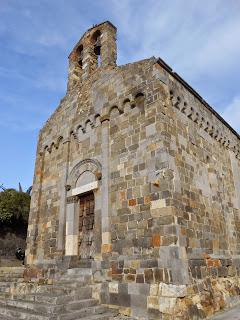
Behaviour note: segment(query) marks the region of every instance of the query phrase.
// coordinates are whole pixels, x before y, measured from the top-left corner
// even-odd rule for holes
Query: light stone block
[[[151,203],[151,208],[152,210],[166,207],[166,200],[164,199],[161,199],[153,201]]]
[[[179,297],[183,298],[184,297],[187,295],[187,289],[185,285],[177,285],[162,283],[160,283],[159,288],[159,295],[163,296],[164,297],[170,297],[174,298]]]
[[[173,314],[175,305],[176,305],[177,298],[161,297],[159,299],[159,311],[166,314]]]
[[[156,296],[148,296],[147,299],[147,305],[148,309],[159,309],[159,298]]]
[[[118,293],[118,283],[110,282],[109,285],[109,292],[112,293]]]
[[[78,255],[78,235],[66,235],[66,239],[65,254],[66,256],[71,255]]]
[[[151,124],[147,126],[146,127],[146,137],[148,137],[152,136],[156,134],[156,128],[155,124]]]
[[[84,185],[83,186],[72,189],[72,196],[78,195],[94,190],[98,188],[98,181],[95,181],[88,184]]]
[[[102,235],[102,243],[105,244],[110,244],[111,242],[111,233],[109,232],[103,232]]]
[[[158,294],[159,288],[159,284],[151,284],[150,287],[150,296],[157,296]]]

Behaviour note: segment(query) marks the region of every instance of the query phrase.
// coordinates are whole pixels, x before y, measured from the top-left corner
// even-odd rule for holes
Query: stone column
[[[78,248],[79,218],[79,202],[77,197],[75,196],[71,196],[67,198],[66,213],[66,238],[65,255],[68,256],[77,256],[78,254]]]
[[[229,151],[233,176],[235,191],[234,207],[237,209],[240,209],[240,171],[239,164],[238,166],[239,161],[236,157],[234,153],[231,151]]]
[[[66,204],[67,192],[66,188],[67,180],[69,169],[69,158],[70,144],[70,140],[68,137],[67,139],[63,141],[63,153],[62,151],[63,159],[63,164],[61,180],[60,185],[60,199],[59,220],[59,226],[57,242],[57,249],[62,251],[64,250],[65,238],[64,240],[65,235],[66,215]]]
[[[238,224],[237,220],[239,219],[240,213],[240,171],[239,160],[238,160],[233,152],[229,150],[229,153],[232,171],[233,183],[233,199],[232,197],[233,208],[230,209],[227,205],[226,200],[225,201],[225,206],[224,210],[226,213],[225,215],[227,232],[229,239],[228,243],[230,252],[230,254],[235,255],[239,253],[238,246],[239,239],[238,230]],[[235,218],[238,217],[238,219]]]
[[[116,65],[117,55],[116,32],[116,28],[111,25],[106,24],[103,30],[101,38],[101,56],[102,64],[101,64],[103,68],[110,67],[115,67]]]
[[[102,247],[102,253],[111,252],[112,248],[111,243],[111,223],[110,219],[109,200],[109,118],[101,118],[102,126],[102,134],[101,138],[102,148],[102,200]]]

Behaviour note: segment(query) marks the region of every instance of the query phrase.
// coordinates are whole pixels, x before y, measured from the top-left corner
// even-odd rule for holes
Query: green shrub
[[[9,225],[17,223],[22,222],[27,225],[30,206],[30,195],[27,193],[19,191],[17,191],[14,189],[7,189],[1,192],[0,193],[0,223],[3,224]]]

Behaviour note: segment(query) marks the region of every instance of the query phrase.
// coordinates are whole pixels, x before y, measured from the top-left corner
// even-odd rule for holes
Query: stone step
[[[11,273],[9,272],[15,273],[13,272],[18,273],[22,272],[26,269],[25,268],[24,266],[17,266],[13,267],[9,266],[7,267],[0,267],[0,274],[3,273]]]
[[[86,318],[80,318],[74,320],[84,320],[82,319],[91,320],[114,320],[115,318],[113,312],[109,311],[104,312],[106,313],[101,314],[97,314],[90,316],[89,316]]]
[[[58,315],[57,320],[68,320],[85,319],[89,319],[90,317],[94,315],[98,315],[98,316],[108,312],[108,308],[104,307],[106,306],[97,305],[96,306],[85,308],[84,308],[80,310],[68,312]]]
[[[17,300],[8,299],[6,300],[0,300],[0,305],[5,305],[6,308],[13,307],[17,309],[21,309],[27,311],[31,311],[42,314],[51,314],[59,312],[63,312],[64,310],[63,306],[57,306],[49,304],[45,304],[31,301]]]
[[[0,293],[3,294],[1,293],[5,293],[8,292],[6,293],[10,292],[10,288],[0,288]]]
[[[79,310],[97,305],[98,301],[94,299],[90,298],[92,299],[86,299],[75,301],[68,301],[67,303],[59,304],[42,303],[34,301],[29,301],[17,299],[12,299],[0,300],[0,304],[4,305],[7,307],[12,307],[21,308],[26,310],[30,310],[44,314],[58,314],[70,311]]]
[[[0,279],[12,278],[15,279],[23,278],[23,275],[21,274],[17,275],[19,274],[14,274],[8,273],[6,274],[0,274]]]
[[[96,306],[98,305],[98,301],[95,299],[92,298],[88,299],[84,299],[76,301],[70,302],[72,303],[67,303],[65,306],[65,310],[68,311],[81,311],[79,310],[83,309]]]
[[[0,320],[13,320],[15,319],[11,317],[11,318],[5,315],[4,316],[0,315]]]
[[[18,308],[10,306],[6,306],[5,304],[0,303],[0,316],[4,318],[5,317],[9,317],[10,319],[19,320],[54,320],[57,318],[55,317],[51,317],[51,319],[48,315],[44,315],[40,313],[32,311],[33,310],[27,310],[22,308]]]
[[[19,278],[15,278],[10,276],[9,277],[1,278],[0,276],[0,283],[7,283],[5,282],[9,283],[22,282],[24,281],[24,279],[20,277]]]
[[[0,278],[12,277],[15,278],[23,277],[23,268],[22,270],[17,272],[16,271],[12,272],[10,271],[1,271],[0,269]]]
[[[37,293],[53,294],[57,295],[66,294],[73,294],[74,290],[78,290],[82,287],[70,287],[62,285],[42,285],[44,286],[39,286],[37,289]]]
[[[23,270],[22,270],[18,272],[14,272],[8,271],[10,272],[6,271],[8,272],[1,271],[3,272],[0,271],[0,277],[3,277],[8,275],[12,275],[16,277],[20,277],[23,276]]]
[[[10,285],[5,287],[0,287],[0,291],[1,295],[3,293],[5,293],[10,291]]]
[[[4,281],[2,282],[0,282],[0,287],[9,287],[10,284],[11,286],[11,283]]]
[[[92,288],[90,287],[80,287],[82,288],[77,288],[74,292],[74,294],[71,289],[69,295],[63,294],[56,294],[53,292],[46,292],[42,293],[38,292],[34,293],[24,294],[13,295],[11,299],[17,299],[30,301],[34,301],[42,303],[59,304],[66,303],[70,301],[73,301],[92,298]]]

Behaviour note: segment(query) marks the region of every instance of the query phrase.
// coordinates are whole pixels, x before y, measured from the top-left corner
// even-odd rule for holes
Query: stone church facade
[[[240,137],[188,84],[163,61],[155,57],[117,67],[116,28],[108,21],[91,28],[85,33],[69,55],[69,70],[67,92],[57,108],[40,132],[37,151],[27,240],[26,261],[28,268],[52,271],[56,274],[62,269],[84,267],[91,268],[95,276],[96,290],[100,303],[120,308],[121,312],[142,319],[179,319],[201,319],[221,309],[239,302],[240,284],[239,278],[240,268]]]

